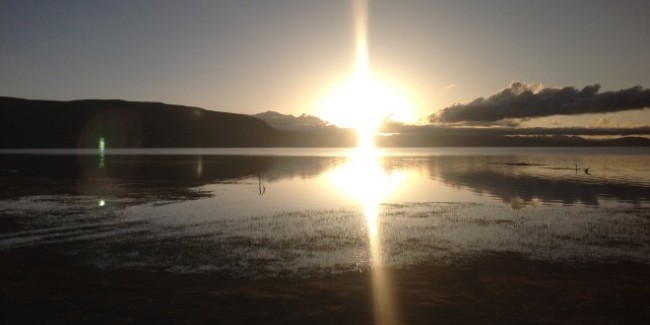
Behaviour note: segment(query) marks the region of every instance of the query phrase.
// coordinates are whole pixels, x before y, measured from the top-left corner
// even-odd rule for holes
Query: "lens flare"
[[[359,0],[355,3],[355,29],[356,43],[355,68],[350,77],[332,90],[324,97],[319,106],[316,113],[319,117],[340,127],[356,129],[358,137],[358,143],[360,147],[372,147],[374,143],[374,137],[385,120],[391,120],[406,123],[413,123],[418,119],[413,110],[410,101],[398,87],[374,75],[371,69],[368,54],[368,34],[367,1]]]

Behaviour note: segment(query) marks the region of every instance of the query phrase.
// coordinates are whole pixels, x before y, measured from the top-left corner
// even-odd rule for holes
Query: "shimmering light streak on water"
[[[391,281],[386,271],[384,260],[384,253],[380,214],[380,206],[383,200],[393,192],[405,179],[404,175],[398,171],[384,171],[382,164],[382,159],[375,148],[361,146],[351,156],[349,161],[344,165],[334,170],[330,174],[333,184],[342,192],[357,199],[363,208],[363,213],[367,226],[374,305],[376,323],[381,324],[393,324],[397,322],[393,301]]]

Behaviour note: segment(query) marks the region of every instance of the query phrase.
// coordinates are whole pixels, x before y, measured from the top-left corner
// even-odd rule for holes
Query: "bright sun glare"
[[[390,279],[384,271],[381,223],[379,219],[380,205],[404,180],[403,175],[396,171],[387,174],[381,163],[382,158],[374,147],[374,138],[383,121],[389,118],[393,120],[408,122],[412,113],[407,100],[398,90],[372,75],[369,68],[367,49],[367,0],[355,0],[356,42],[356,62],[355,73],[345,82],[330,93],[323,101],[318,109],[320,117],[339,126],[352,127],[356,129],[358,136],[358,147],[352,154],[347,164],[331,173],[330,178],[336,187],[347,196],[355,199],[362,205],[368,229],[368,246],[370,255],[373,298],[375,313],[375,324],[398,324],[392,297]]]
[[[385,253],[383,248],[382,229],[383,223],[380,219],[381,204],[394,193],[399,191],[400,187],[408,183],[408,175],[397,170],[386,171],[382,163],[382,158],[376,148],[362,147],[355,149],[351,154],[346,164],[330,172],[328,178],[337,189],[347,197],[352,198],[361,204],[367,225],[369,256],[371,267],[371,276],[373,291],[373,298],[375,306],[375,324],[398,324],[392,297],[390,279],[384,270]]]
[[[346,127],[353,128],[357,131],[360,147],[370,147],[374,145],[373,138],[385,120],[409,123],[413,123],[417,119],[407,98],[398,88],[377,77],[372,74],[369,63],[367,45],[367,5],[364,0],[355,1],[356,31],[356,64],[354,73],[350,78],[334,89],[322,100],[317,110],[317,116],[340,127]]]
[[[360,144],[368,144],[382,124],[387,119],[394,121],[409,123],[413,122],[415,118],[406,97],[401,94],[398,89],[368,74],[355,74],[353,77],[330,93],[322,102],[319,109],[319,116],[323,119],[341,127],[348,127],[356,129],[359,137]]]

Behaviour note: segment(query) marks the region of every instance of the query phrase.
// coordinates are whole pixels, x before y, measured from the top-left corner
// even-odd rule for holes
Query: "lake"
[[[648,318],[650,257],[650,154],[647,148],[419,148],[385,149],[98,149],[0,150],[0,322],[31,324],[56,323],[271,323],[348,324],[493,323],[641,323]]]
[[[374,267],[403,268],[427,262],[448,263],[456,259],[494,252],[518,253],[529,259],[570,262],[619,261],[650,263],[650,151],[645,148],[457,148],[355,149],[178,149],[34,150],[1,150],[2,186],[0,197],[0,250],[7,251],[21,248],[60,247],[67,256],[101,269],[150,269],[176,273],[226,273],[236,277],[308,277],[367,270]]]

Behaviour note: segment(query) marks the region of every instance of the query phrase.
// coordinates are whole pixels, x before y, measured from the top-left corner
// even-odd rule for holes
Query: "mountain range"
[[[96,148],[101,145],[110,148],[239,147],[352,147],[357,143],[354,130],[335,127],[317,117],[304,114],[296,116],[269,111],[251,116],[207,110],[202,108],[153,102],[139,102],[119,100],[85,100],[65,101],[33,100],[0,96],[0,148]],[[650,133],[648,128],[628,129],[625,134],[616,129],[574,129],[460,128],[433,126],[399,126],[377,139],[377,145],[387,147],[456,146],[650,146],[650,139],[633,135]],[[582,135],[595,136],[616,136],[607,138],[589,138]]]
[[[107,147],[125,148],[146,147],[234,147],[273,146],[278,137],[278,132],[266,123],[258,119],[246,115],[211,111],[200,108],[149,102],[136,102],[117,100],[81,100],[65,102],[60,101],[32,100],[4,97],[0,97],[0,148],[96,148],[101,138]]]
[[[315,116],[304,114],[297,116],[284,114],[274,111],[268,111],[252,115],[254,117],[262,120],[278,130],[293,131],[311,131],[324,128],[333,128],[334,126],[327,122]]]

